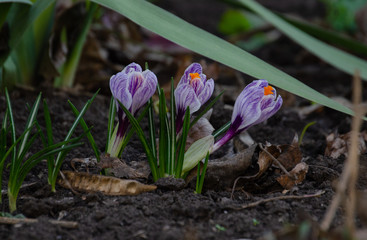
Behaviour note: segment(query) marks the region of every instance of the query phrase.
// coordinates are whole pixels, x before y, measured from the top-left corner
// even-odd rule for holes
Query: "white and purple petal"
[[[139,88],[137,88],[137,89],[133,95],[132,105],[130,111],[133,115],[136,115],[137,111],[151,98],[156,90],[157,84],[158,82],[156,77],[154,73],[148,70],[145,70],[141,75],[141,76],[143,80]]]
[[[197,96],[201,104],[202,105],[207,102],[212,95],[214,90],[214,80],[212,79],[210,79],[205,82],[205,86],[203,90]]]
[[[276,97],[276,90],[270,87],[271,93],[269,93],[268,82],[265,80],[256,80],[249,84],[245,88],[238,97],[235,103],[231,121],[231,125],[229,129],[223,137],[215,143],[212,149],[212,152],[218,149],[232,138],[237,134],[247,129],[252,126],[262,122],[266,120],[275,114],[279,110],[281,106],[283,101],[281,96]]]
[[[200,109],[201,104],[194,91],[192,87],[188,85],[181,85],[176,88],[175,92],[176,110],[178,116],[181,111],[185,112],[187,107],[189,107],[190,111],[191,114],[195,112]]]
[[[183,76],[182,76],[180,81],[178,85],[185,84],[189,84],[190,80],[191,80],[190,73],[199,73],[199,75],[202,74],[202,68],[200,64],[198,63],[193,63],[188,67],[187,67],[185,71]]]
[[[140,65],[135,63],[132,63],[128,65],[121,71],[124,72],[126,74],[128,74],[132,72],[142,72],[142,69]]]

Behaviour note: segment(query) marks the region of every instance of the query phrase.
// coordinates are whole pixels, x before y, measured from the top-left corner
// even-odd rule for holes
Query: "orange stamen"
[[[191,80],[192,80],[196,78],[199,78],[200,80],[200,76],[199,73],[191,73],[189,74],[191,78]]]
[[[264,95],[274,94],[273,93],[274,88],[269,85],[270,86],[264,87]]]

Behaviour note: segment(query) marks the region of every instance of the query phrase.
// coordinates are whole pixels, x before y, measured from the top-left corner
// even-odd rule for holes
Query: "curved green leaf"
[[[320,58],[326,61],[335,67],[339,69],[352,75],[355,73],[357,68],[360,72],[360,77],[367,81],[367,62],[359,58],[337,49],[334,47],[324,43],[309,35],[288,23],[280,17],[270,11],[262,6],[258,3],[252,0],[239,0],[240,4],[241,3],[262,17],[267,21],[273,25],[279,30],[305,48]]]
[[[95,2],[120,13],[140,25],[180,45],[214,60],[259,79],[267,79],[271,84],[293,93],[299,96],[348,114],[353,114],[352,110],[332,100],[309,87],[296,79],[268,64],[247,52],[201,29],[146,1],[142,0],[92,0]]]
[[[31,5],[33,4],[32,1],[28,0],[0,0],[0,4],[5,3],[19,3]]]

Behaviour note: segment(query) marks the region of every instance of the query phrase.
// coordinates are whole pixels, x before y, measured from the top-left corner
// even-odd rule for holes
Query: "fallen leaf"
[[[263,175],[269,167],[273,165],[273,166],[278,167],[277,163],[274,163],[273,158],[277,159],[280,163],[286,170],[290,170],[294,168],[297,164],[301,162],[302,158],[302,154],[299,148],[298,143],[298,135],[296,134],[292,141],[292,144],[274,145],[269,144],[265,147],[265,151],[260,152],[258,160],[259,171],[255,175],[245,178],[249,180],[253,179],[257,179]],[[271,154],[271,156],[268,155]]]
[[[277,180],[282,186],[284,188],[289,190],[290,189],[294,186],[300,183],[302,183],[305,178],[309,168],[307,164],[303,162],[299,163],[289,172],[290,176],[284,174],[277,178]]]
[[[103,169],[108,169],[108,172],[114,176],[118,178],[137,179],[141,178],[146,179],[148,179],[150,172],[149,166],[147,162],[142,162],[139,164],[135,163],[129,163],[136,166],[131,167],[124,161],[118,158],[114,157],[110,157],[106,155],[102,155],[101,160],[98,164],[99,167]]]
[[[247,178],[247,179],[251,180],[252,179],[256,179],[263,175],[264,172],[271,166],[273,162],[273,158],[267,153],[264,151],[263,151],[259,154],[258,163],[259,169],[258,173],[254,175]],[[275,158],[279,158],[278,157],[280,154],[280,152],[277,146],[271,145],[270,146],[266,146],[265,149],[266,150]]]
[[[277,159],[285,168],[286,170],[290,170],[296,166],[297,164],[301,162],[302,158],[302,154],[298,146],[290,145],[282,145],[278,147],[281,149],[281,153]]]
[[[249,148],[237,153],[230,156],[225,156],[219,159],[209,161],[207,168],[204,186],[215,189],[222,189],[231,188],[236,178],[242,175],[251,164],[253,155],[257,145],[256,143]],[[196,172],[196,169],[192,170]]]
[[[349,132],[345,134],[332,133],[328,135],[326,139],[327,145],[326,149],[325,150],[325,156],[335,159],[341,156],[341,155],[345,155],[345,157],[348,157],[348,153],[351,142],[351,132]],[[365,139],[366,132],[361,132],[358,137],[359,145],[358,149],[359,155],[365,153],[367,149],[366,146],[364,137]]]
[[[65,188],[70,188],[70,187],[74,190],[88,192],[100,192],[107,195],[137,195],[141,193],[155,190],[157,187],[154,185],[146,185],[134,180],[125,180],[109,176],[105,176],[85,173],[68,171],[62,171],[66,179],[60,178],[58,180],[58,184]]]

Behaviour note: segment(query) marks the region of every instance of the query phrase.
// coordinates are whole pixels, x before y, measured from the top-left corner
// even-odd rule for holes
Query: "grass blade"
[[[121,157],[122,153],[124,149],[127,145],[133,135],[135,131],[135,128],[130,128],[126,135],[124,139],[124,141],[121,147],[121,150],[118,156],[120,159]],[[137,120],[139,124],[143,118],[149,110],[151,107],[150,103],[148,103],[148,104],[144,109]],[[151,148],[152,152],[153,154],[153,150]],[[156,158],[156,156],[153,157]]]
[[[120,102],[119,103],[119,104],[121,108],[125,113],[133,127],[134,127],[146,153],[154,181],[158,180],[157,162],[157,158],[156,160],[153,155],[149,145],[145,137],[142,129],[138,122],[135,118],[124,105]]]
[[[162,88],[158,87],[159,103],[159,119],[160,123],[159,134],[159,168],[160,176],[163,177],[168,170],[169,166],[168,165],[170,155],[168,151],[169,151],[169,134],[167,131],[167,126],[166,115],[167,117],[166,108],[166,104],[164,92]]]
[[[5,88],[5,93],[7,105],[7,110],[9,114],[10,125],[11,131],[11,142],[13,146],[14,144],[14,149],[13,149],[11,162],[14,163],[15,163],[16,159],[16,154],[17,156],[15,144],[17,140],[16,139],[15,125],[13,116],[11,103],[9,95],[7,88]],[[10,176],[12,174],[15,169],[13,168],[11,168]],[[23,133],[26,134],[26,131]]]
[[[170,121],[170,145],[171,143],[170,152],[170,174],[173,175],[174,173],[175,164],[176,156],[176,112],[175,100],[174,91],[174,81],[172,77],[171,82],[171,87],[170,106],[170,114],[171,112]]]
[[[222,134],[228,130],[231,124],[231,121],[228,122],[220,128],[218,129],[212,134],[214,137],[215,138]]]
[[[107,151],[109,143],[111,137],[113,133],[114,128],[114,124],[116,111],[116,102],[113,97],[112,95],[111,98],[109,108],[108,126],[107,133],[107,138],[105,150],[106,149]]]
[[[243,50],[201,29],[196,27],[172,14],[144,0],[92,0],[95,2],[120,13],[140,25],[156,33],[173,42],[200,54],[245,73],[258,79],[266,79],[273,85],[302,97],[342,112],[352,115],[353,111],[318,92],[296,79],[281,71]]]
[[[196,185],[196,191],[194,191],[198,194],[201,194],[203,185],[204,184],[205,174],[206,176],[206,171],[208,163],[209,156],[209,152],[208,152],[205,158],[205,160],[203,168],[201,174],[200,173],[200,161],[198,164],[197,180]]]
[[[91,97],[93,98],[89,99],[80,112],[79,116],[76,118],[72,126],[69,130],[66,137],[65,136],[65,141],[68,141],[82,118],[93,101],[97,95],[99,91],[99,90]],[[56,179],[61,166],[63,160],[61,152],[60,151],[56,158],[55,163],[55,167],[52,172],[51,174],[52,184],[51,182],[52,187],[52,191],[56,191],[55,190]],[[65,147],[66,147],[66,145],[62,146]]]
[[[156,131],[154,119],[154,113],[153,102],[152,98],[151,98],[148,103],[150,106],[148,112],[149,132],[149,139],[152,152],[154,158],[157,158],[156,145]]]
[[[89,29],[98,6],[97,4],[91,3],[89,5],[88,14],[82,22],[82,26],[80,34],[77,37],[75,44],[62,68],[61,66],[60,76],[55,79],[54,85],[57,87],[63,86],[64,87],[73,87],[74,79],[84,45]]]
[[[186,143],[188,133],[189,129],[190,121],[190,110],[188,106],[185,113],[184,120],[182,130],[182,134],[178,144],[178,153],[176,169],[176,178],[180,178],[181,176],[184,158]]]
[[[89,129],[84,119],[82,117],[79,122],[82,127],[84,132],[85,132],[91,146],[93,150],[96,157],[98,163],[100,160],[100,153],[96,144],[94,138],[89,130]],[[72,103],[70,100],[68,102],[75,116],[78,117],[80,113],[77,109]]]
[[[32,108],[28,117],[27,122],[25,127],[26,129],[28,128],[35,122],[37,115],[40,103],[41,97],[41,93],[40,93],[37,98]],[[28,132],[25,136],[22,141],[19,150],[18,155],[19,157],[22,153],[24,149],[26,144],[27,144],[28,138],[30,133]]]
[[[47,146],[50,146],[54,144],[53,138],[52,125],[51,118],[48,106],[46,101],[45,98],[43,102],[44,116],[46,128],[47,142]],[[54,167],[54,156],[52,155],[50,155],[47,160],[48,170],[50,173]]]

